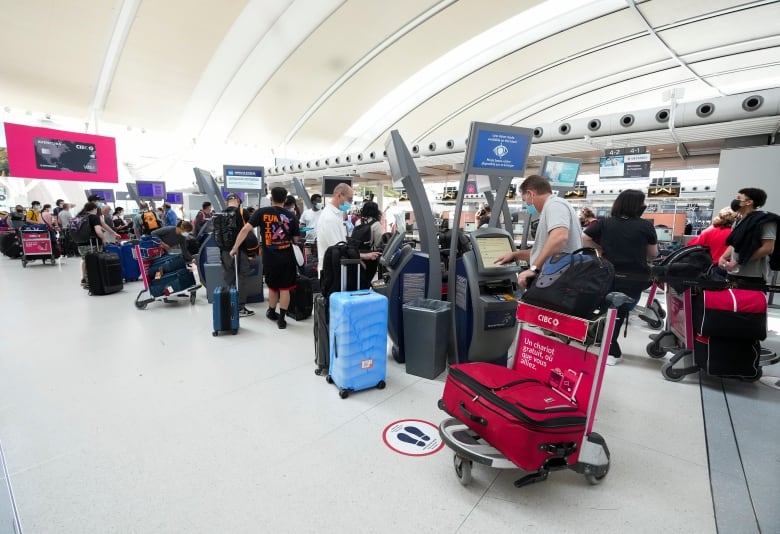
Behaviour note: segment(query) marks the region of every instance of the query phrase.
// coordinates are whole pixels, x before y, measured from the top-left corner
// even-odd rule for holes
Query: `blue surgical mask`
[[[323,206],[323,203],[319,202],[321,203],[316,203],[314,206],[316,210],[321,210]]]
[[[527,203],[526,208],[528,212],[531,216],[534,216],[538,214],[538,211],[533,204],[528,204]]]
[[[101,208],[106,205],[102,202],[98,202],[97,205],[100,209]]]
[[[350,203],[345,201],[339,207],[340,211],[344,212],[348,212],[349,211],[351,207]]]

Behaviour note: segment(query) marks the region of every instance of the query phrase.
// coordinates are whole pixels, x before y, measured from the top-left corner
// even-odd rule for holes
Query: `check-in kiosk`
[[[516,276],[520,267],[514,262],[507,264],[494,264],[495,260],[505,254],[515,250],[512,234],[504,230],[493,228],[483,228],[470,233],[472,250],[464,254],[456,267],[456,279],[454,294],[457,353],[459,362],[479,361],[506,362],[508,350],[514,340],[515,335],[517,301],[514,295],[516,288]]]
[[[515,249],[512,233],[511,216],[505,202],[512,178],[523,176],[533,137],[533,130],[520,127],[474,122],[471,127],[458,190],[465,190],[467,180],[472,176],[476,178],[478,189],[480,176],[486,177],[484,193],[492,209],[488,228],[479,229],[468,235],[473,249],[456,260],[449,262],[448,300],[453,303],[453,336],[455,357],[450,358],[451,362],[487,361],[506,365],[508,349],[514,340],[517,302],[515,297],[517,264],[501,265],[493,263],[498,257]],[[457,234],[460,230],[463,199],[461,195],[457,200],[453,216],[450,257],[456,257]]]

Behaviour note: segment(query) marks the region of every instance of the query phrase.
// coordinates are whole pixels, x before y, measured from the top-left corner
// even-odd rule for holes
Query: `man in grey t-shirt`
[[[568,201],[553,195],[549,182],[540,175],[531,175],[520,184],[522,200],[526,202],[528,211],[532,216],[539,212],[539,221],[534,243],[531,249],[519,250],[499,257],[494,263],[504,263],[515,260],[527,261],[531,267],[518,275],[518,284],[525,289],[546,260],[555,254],[561,252],[572,252],[582,247],[581,231],[577,214]]]

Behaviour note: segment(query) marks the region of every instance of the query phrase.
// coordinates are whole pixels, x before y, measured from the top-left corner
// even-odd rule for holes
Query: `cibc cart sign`
[[[586,337],[588,328],[588,321],[583,319],[556,312],[521,302],[518,306],[516,315],[518,320],[543,328],[554,330],[566,336],[580,341],[584,341]]]
[[[587,396],[591,390],[598,360],[596,355],[581,347],[573,346],[529,330],[523,330],[517,344],[514,367],[543,382],[548,382],[554,390],[566,399],[583,407],[587,406],[589,399],[582,396]]]
[[[412,419],[391,422],[383,431],[383,440],[389,448],[403,455],[410,456],[425,456],[433,454],[442,449],[444,444],[439,435],[438,428],[433,424],[424,420]]]

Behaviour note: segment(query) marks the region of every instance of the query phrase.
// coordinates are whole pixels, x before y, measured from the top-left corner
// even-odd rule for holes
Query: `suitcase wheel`
[[[191,306],[192,305],[194,305],[196,301],[196,294],[193,290],[193,292],[190,292],[190,297],[189,297]]]
[[[213,331],[212,334],[215,338],[216,337],[219,335],[219,332],[217,331]]]
[[[349,391],[347,390],[339,390],[339,396],[341,399],[345,399],[348,398],[349,394]]]
[[[331,376],[330,375],[326,375],[325,379],[328,384],[333,384],[333,380]]]
[[[473,463],[471,460],[465,459],[455,454],[453,458],[453,462],[456,475],[461,485],[465,486],[469,485],[472,480],[472,476],[471,471]]]
[[[379,381],[376,387],[378,389],[384,389],[386,386],[386,384],[384,380],[380,380],[382,381]]]

